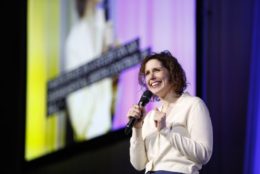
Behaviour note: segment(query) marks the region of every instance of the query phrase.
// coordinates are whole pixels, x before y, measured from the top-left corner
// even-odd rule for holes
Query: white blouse
[[[208,110],[204,102],[200,98],[192,96],[187,93],[183,93],[176,103],[174,107],[166,117],[166,127],[159,131],[156,129],[154,122],[154,110],[150,111],[145,117],[143,127],[140,129],[133,128],[132,136],[130,140],[130,160],[133,166],[138,170],[146,169],[146,171],[154,171],[161,170],[170,171],[193,174],[198,174],[203,164],[206,164],[211,158],[213,147],[213,134],[212,125]]]

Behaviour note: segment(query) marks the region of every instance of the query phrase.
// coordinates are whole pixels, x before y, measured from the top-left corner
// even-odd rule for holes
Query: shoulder
[[[184,104],[186,103],[187,104],[193,104],[191,105],[195,104],[204,103],[204,102],[201,98],[197,96],[193,96],[188,93],[189,92],[185,92],[181,95],[180,100],[180,102]]]
[[[73,47],[78,45],[75,43],[80,43],[81,40],[82,42],[82,38],[85,38],[87,28],[87,24],[84,21],[80,20],[72,26],[68,35],[66,39],[66,42],[67,46]]]
[[[191,95],[187,92],[185,92],[185,94],[184,92],[180,98],[179,105],[183,108],[187,108],[188,110],[192,109],[192,110],[196,109],[196,110],[200,109],[198,110],[206,110],[204,111],[208,110],[208,109],[205,103],[201,98],[197,96],[193,96]]]
[[[202,116],[204,115],[205,116],[209,115],[207,116],[211,115],[210,114],[209,110],[206,104],[201,98],[196,96],[191,96],[189,100],[191,101],[190,104],[190,109],[192,110],[189,110],[193,113],[196,113]]]
[[[86,30],[87,26],[87,23],[82,20],[84,19],[80,19],[79,21],[72,26],[70,32],[69,31],[69,36],[72,36],[77,35],[81,32],[85,30]]]

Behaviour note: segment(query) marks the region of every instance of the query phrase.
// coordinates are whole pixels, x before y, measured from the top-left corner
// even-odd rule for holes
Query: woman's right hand
[[[136,104],[132,106],[128,111],[127,116],[130,121],[131,116],[132,117],[135,117],[136,119],[134,126],[136,128],[141,128],[143,123],[144,115],[145,111],[144,108]]]

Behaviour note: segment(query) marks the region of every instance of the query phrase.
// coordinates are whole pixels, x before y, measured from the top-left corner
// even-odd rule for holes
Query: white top
[[[90,139],[101,135],[109,131],[112,125],[111,120],[112,87],[112,81],[109,77],[88,86],[82,88],[68,95],[66,99],[67,107],[68,107],[69,117],[71,122],[77,138],[84,139]],[[97,13],[94,21],[87,20],[83,18],[78,23],[74,25],[68,36],[66,44],[65,69],[66,71],[70,71],[75,69],[99,57],[102,53],[104,47],[107,43],[106,39],[107,29],[107,25],[104,17],[104,13],[102,9],[98,9]]]
[[[154,116],[154,110],[150,111],[145,117],[143,127],[140,129],[133,128],[132,136],[130,140],[130,160],[133,166],[138,170],[146,169],[146,171],[154,171],[161,170],[178,172],[192,174],[197,174],[202,167],[202,165],[207,163],[211,158],[213,147],[213,136],[212,125],[208,110],[204,102],[200,98],[191,96],[187,93],[183,93],[176,103],[174,107],[166,117],[166,127],[159,132],[155,126],[153,118]]]

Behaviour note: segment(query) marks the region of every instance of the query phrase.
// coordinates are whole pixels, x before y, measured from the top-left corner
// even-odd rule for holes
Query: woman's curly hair
[[[172,84],[174,91],[175,89],[176,94],[180,95],[183,93],[187,86],[186,77],[186,75],[183,69],[176,58],[168,51],[167,50],[159,53],[154,53],[145,57],[141,64],[141,65],[138,76],[138,80],[140,85],[146,88],[147,88],[145,80],[145,67],[146,63],[150,60],[155,59],[161,62],[162,66],[163,66],[168,70],[170,77],[169,79],[171,84]]]

